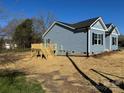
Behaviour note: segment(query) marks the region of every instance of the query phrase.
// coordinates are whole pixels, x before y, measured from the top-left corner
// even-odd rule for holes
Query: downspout
[[[87,57],[89,57],[89,28],[88,27],[86,28],[87,32]]]

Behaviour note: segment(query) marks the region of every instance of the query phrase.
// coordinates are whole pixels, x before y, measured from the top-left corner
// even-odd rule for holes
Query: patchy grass
[[[26,75],[25,73],[17,71],[2,71],[2,73],[0,73],[0,93],[45,93],[45,92],[39,83],[35,81],[34,83],[34,81],[30,82],[32,81],[27,81],[24,75]]]

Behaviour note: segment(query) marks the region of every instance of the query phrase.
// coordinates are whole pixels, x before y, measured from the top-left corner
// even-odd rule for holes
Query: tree
[[[33,26],[32,20],[30,19],[26,19],[26,20],[16,27],[16,29],[13,35],[13,39],[15,43],[16,43],[19,48],[30,48],[31,47],[31,43],[41,42],[41,38],[39,34],[38,32],[37,34],[37,32],[33,30],[32,26]]]
[[[3,48],[4,43],[4,39],[2,38],[0,38],[0,50],[4,49]]]
[[[12,20],[8,22],[8,23],[2,30],[2,32],[5,32],[7,36],[11,37],[15,31],[17,26],[22,23],[25,19],[12,19]]]
[[[32,37],[33,33],[32,28],[32,20],[28,19],[26,19],[26,20],[16,27],[16,29],[13,35],[13,39],[19,48],[29,48],[31,45]]]
[[[120,47],[124,47],[124,35],[120,35],[119,38],[118,42]]]
[[[38,15],[37,17],[33,17],[32,19],[33,23],[33,28],[35,32],[36,30],[36,32],[41,34],[42,37],[43,34],[48,28],[56,19],[54,15],[50,13],[46,14],[48,15],[43,16],[43,14]]]

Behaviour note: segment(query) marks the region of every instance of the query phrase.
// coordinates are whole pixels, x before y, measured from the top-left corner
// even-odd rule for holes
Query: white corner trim
[[[88,44],[88,48],[89,50],[88,49],[89,55],[91,51],[90,50],[91,44],[93,43],[89,42],[90,41],[91,41],[91,30],[90,30],[86,33],[88,33],[88,39],[89,41],[86,41],[90,44]]]
[[[112,43],[111,34],[110,37],[110,50],[113,50],[111,49]]]
[[[106,49],[106,41],[105,43],[106,39],[105,34],[103,34],[103,40],[104,52]]]
[[[56,23],[60,24],[67,27],[71,29],[76,29],[72,27],[59,22],[55,21],[52,23],[52,24],[46,31],[43,35],[42,37],[44,37],[50,30]]]

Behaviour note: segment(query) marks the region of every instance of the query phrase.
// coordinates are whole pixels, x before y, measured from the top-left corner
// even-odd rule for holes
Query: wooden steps
[[[40,51],[40,55],[42,55],[42,54],[47,58],[49,58],[54,57],[54,53],[53,50],[54,50],[52,46],[52,44],[50,44],[46,46],[44,44],[40,43],[41,44],[31,44],[31,50],[33,51],[34,50],[36,52]],[[31,51],[31,56],[33,56],[32,53]],[[35,55],[37,56],[36,53]]]

